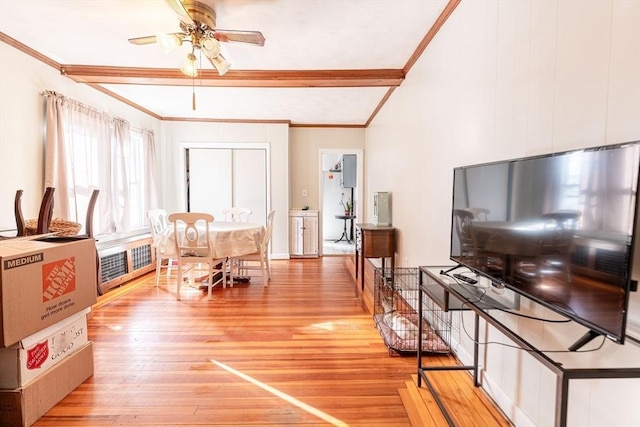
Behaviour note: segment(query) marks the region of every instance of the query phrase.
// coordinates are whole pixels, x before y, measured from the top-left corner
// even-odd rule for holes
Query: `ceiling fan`
[[[257,31],[225,30],[216,29],[216,14],[213,8],[200,1],[165,0],[179,16],[181,32],[133,38],[128,41],[137,45],[157,43],[166,51],[179,46],[184,42],[191,43],[192,49],[180,70],[191,78],[197,76],[196,58],[195,53],[197,49],[204,54],[221,76],[230,69],[230,64],[221,54],[220,42],[237,42],[248,43],[260,46],[264,45],[265,39],[261,32]]]

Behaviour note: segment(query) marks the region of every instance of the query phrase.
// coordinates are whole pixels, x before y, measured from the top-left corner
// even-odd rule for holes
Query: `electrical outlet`
[[[307,191],[308,190],[304,189],[302,191],[302,196],[305,197],[307,196]]]

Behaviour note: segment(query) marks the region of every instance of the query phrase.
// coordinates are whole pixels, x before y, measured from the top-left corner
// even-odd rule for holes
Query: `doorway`
[[[342,255],[355,253],[355,225],[364,213],[360,202],[363,198],[362,193],[363,167],[362,150],[336,149],[321,149],[319,158],[320,168],[319,187],[320,203],[320,233],[322,245],[322,255]],[[355,156],[355,184],[351,187],[344,187],[343,155]],[[355,218],[349,219],[337,218],[345,215],[345,209],[350,203],[352,207],[352,211]]]

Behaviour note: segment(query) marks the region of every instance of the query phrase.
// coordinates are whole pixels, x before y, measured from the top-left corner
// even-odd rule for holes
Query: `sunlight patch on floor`
[[[334,322],[323,322],[325,323],[320,323],[312,324],[311,327],[312,327],[329,331],[334,331]]]
[[[349,243],[344,241],[336,243],[334,240],[323,241],[323,255],[347,255],[355,253],[355,243]]]
[[[348,424],[305,403],[300,401],[297,399],[270,386],[259,381],[222,363],[212,359],[210,360],[213,364],[255,385],[270,393],[303,410],[335,426],[339,426],[348,427]]]

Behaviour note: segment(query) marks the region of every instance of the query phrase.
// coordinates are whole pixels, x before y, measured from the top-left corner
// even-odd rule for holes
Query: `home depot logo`
[[[55,298],[69,293],[75,291],[76,287],[76,280],[75,257],[72,257],[42,265],[42,273],[43,303]]]

